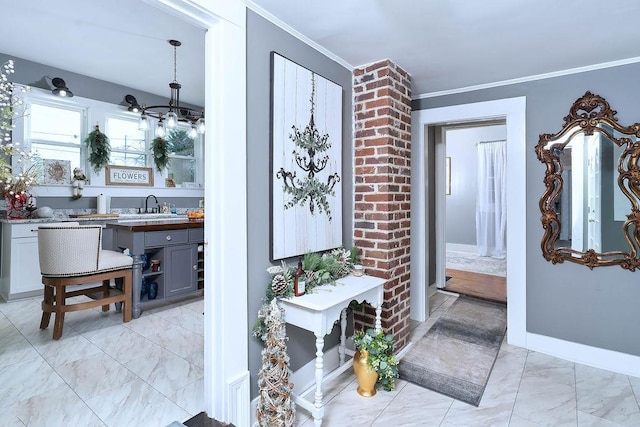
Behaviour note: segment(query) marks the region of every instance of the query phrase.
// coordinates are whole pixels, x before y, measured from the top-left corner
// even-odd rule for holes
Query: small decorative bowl
[[[357,277],[360,277],[364,275],[364,268],[362,265],[358,264],[355,264],[353,268],[353,275]]]

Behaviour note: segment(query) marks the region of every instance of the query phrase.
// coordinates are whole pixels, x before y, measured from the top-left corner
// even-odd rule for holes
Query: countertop
[[[204,219],[173,218],[167,219],[157,218],[159,219],[141,220],[115,220],[117,221],[108,220],[105,227],[119,230],[134,231],[156,231],[182,229],[193,228],[204,228]]]
[[[72,217],[64,216],[45,218],[12,219],[4,218],[0,218],[0,223],[15,224],[21,224],[63,222],[69,222],[71,221],[84,223],[85,222],[95,222],[97,221],[103,223],[108,222],[112,223],[121,222],[132,224],[134,221],[139,222],[144,222],[160,220],[177,221],[184,220],[188,220],[187,215],[165,214],[115,214],[111,217],[90,217],[86,216]]]

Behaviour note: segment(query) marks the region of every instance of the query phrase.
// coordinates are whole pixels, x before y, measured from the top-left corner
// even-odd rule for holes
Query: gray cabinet
[[[194,291],[198,288],[196,287],[197,279],[197,245],[178,245],[166,247],[164,253],[165,262],[167,266],[164,277],[166,296],[172,296]]]
[[[133,272],[133,318],[139,317],[145,304],[159,303],[163,300],[194,293],[201,292],[204,276],[202,254],[204,235],[202,224],[197,228],[198,223],[188,222],[172,222],[168,224],[150,224],[142,221],[138,223],[108,223],[106,227],[114,230],[114,246],[119,249],[128,248],[134,259]],[[150,301],[148,290],[152,285],[157,287],[157,294],[154,299]],[[159,262],[160,266],[155,272],[150,264],[152,260]]]

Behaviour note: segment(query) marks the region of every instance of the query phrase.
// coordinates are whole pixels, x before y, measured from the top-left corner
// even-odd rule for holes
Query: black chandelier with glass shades
[[[165,137],[167,129],[175,128],[179,122],[185,122],[190,123],[191,128],[188,133],[189,137],[194,138],[199,134],[204,134],[205,130],[204,112],[183,106],[180,106],[180,92],[181,86],[177,80],[177,47],[181,45],[181,42],[176,40],[167,40],[173,46],[174,54],[174,79],[169,85],[171,91],[168,105],[151,105],[153,106],[140,105],[137,100],[133,95],[129,94],[125,96],[125,102],[129,104],[128,111],[136,112],[140,112],[139,127],[140,131],[149,129],[149,117],[157,119],[157,123],[155,131],[155,136],[160,137]]]

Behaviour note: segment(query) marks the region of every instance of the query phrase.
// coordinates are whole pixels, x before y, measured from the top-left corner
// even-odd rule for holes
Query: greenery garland
[[[108,164],[110,156],[110,144],[108,136],[101,132],[97,124],[94,129],[87,137],[84,141],[89,150],[89,161],[96,172],[99,172],[102,168]]]
[[[354,266],[357,262],[358,249],[354,246],[349,250],[342,248],[338,248],[325,253],[316,252],[308,253],[303,256],[303,268],[306,277],[305,288],[305,293],[312,293],[317,286],[329,284],[335,284],[336,280],[346,276],[352,272]],[[266,341],[267,330],[264,321],[264,315],[267,311],[271,302],[275,298],[288,298],[294,295],[293,291],[296,266],[289,266],[283,261],[281,266],[272,266],[266,270],[273,276],[267,287],[262,307],[259,312],[258,319],[252,330],[252,335],[263,342]]]
[[[168,165],[169,161],[168,149],[168,145],[167,140],[161,137],[156,137],[152,143],[153,158],[157,171],[160,172]]]

